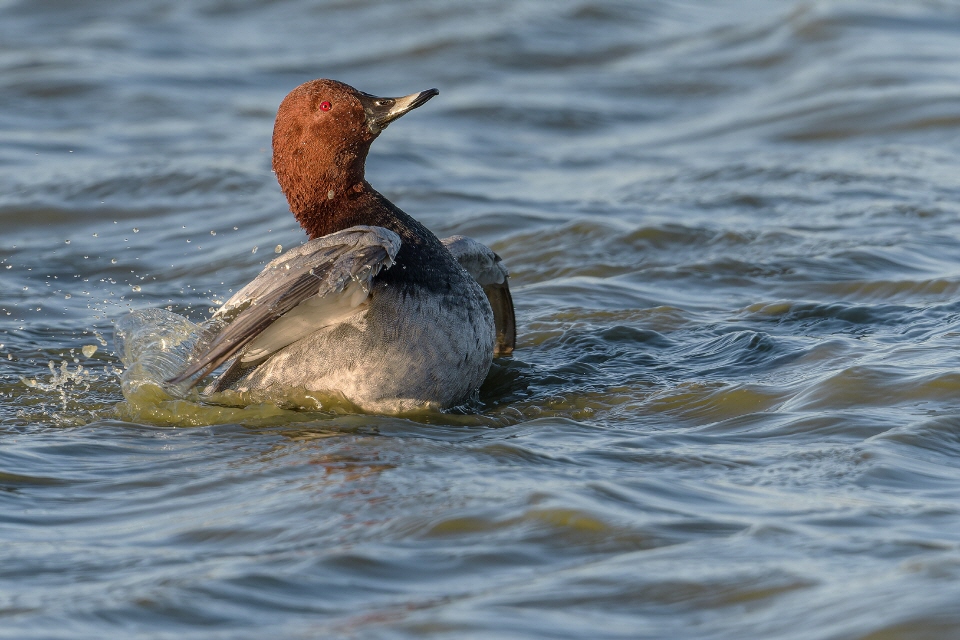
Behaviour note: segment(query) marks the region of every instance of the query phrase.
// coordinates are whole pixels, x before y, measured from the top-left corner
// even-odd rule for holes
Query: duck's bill
[[[368,94],[361,94],[360,99],[365,111],[368,127],[372,133],[378,134],[390,123],[412,110],[424,104],[440,92],[434,88],[405,96],[392,98],[379,97]]]

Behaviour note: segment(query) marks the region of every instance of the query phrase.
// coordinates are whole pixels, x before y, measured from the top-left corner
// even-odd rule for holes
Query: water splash
[[[71,371],[68,360],[62,360],[58,368],[54,360],[49,360],[48,365],[51,376],[45,381],[35,378],[20,377],[21,382],[28,387],[33,388],[46,392],[54,392],[59,396],[60,400],[61,411],[66,414],[72,401],[78,404],[90,389],[92,384],[99,378],[81,364]]]
[[[217,325],[211,323],[197,324],[184,317],[163,309],[145,309],[134,311],[117,321],[115,328],[115,349],[124,366],[121,382],[122,393],[128,401],[141,397],[176,399],[186,398],[191,392],[189,382],[172,385],[165,382],[183,371],[194,352],[215,334]]]

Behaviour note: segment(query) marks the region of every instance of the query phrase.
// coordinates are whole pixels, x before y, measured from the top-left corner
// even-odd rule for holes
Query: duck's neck
[[[371,186],[362,179],[346,186],[342,183],[318,182],[310,192],[308,197],[296,197],[288,194],[288,200],[292,212],[311,240],[359,224],[363,224],[362,213],[365,208],[364,202],[375,193]],[[308,195],[300,190],[299,195]]]
[[[311,239],[329,234],[363,222],[356,222],[365,194],[374,191],[365,180],[365,163],[370,141],[362,141],[339,149],[328,145],[308,144],[306,140],[298,144],[290,144],[287,136],[279,136],[275,127],[274,140],[273,167],[279,184],[288,201],[291,211]],[[292,136],[295,143],[302,135]],[[281,120],[278,116],[277,127],[281,127]]]

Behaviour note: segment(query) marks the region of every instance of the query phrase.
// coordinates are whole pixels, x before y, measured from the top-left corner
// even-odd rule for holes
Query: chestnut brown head
[[[426,102],[440,92],[433,89],[397,98],[383,98],[364,93],[338,81],[319,79],[302,84],[287,95],[279,107],[273,134],[273,169],[294,213],[308,212],[321,207],[325,201],[334,199],[355,185],[363,182],[365,161],[371,143],[389,123]]]

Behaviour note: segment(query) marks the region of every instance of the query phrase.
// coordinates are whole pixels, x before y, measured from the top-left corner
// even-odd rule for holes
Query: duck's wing
[[[340,322],[362,310],[369,295],[372,279],[383,269],[391,266],[400,246],[400,238],[394,232],[380,227],[357,226],[307,242],[287,252],[269,263],[259,275],[227,301],[217,312],[213,318],[227,324],[190,363],[186,370],[167,382],[174,384],[193,378],[193,385],[243,348],[240,363],[259,360],[321,328]]]
[[[441,241],[459,263],[482,287],[493,309],[496,332],[495,356],[509,355],[514,350],[516,342],[516,327],[514,306],[508,283],[509,273],[500,256],[485,245],[468,237],[460,236],[452,236]]]

